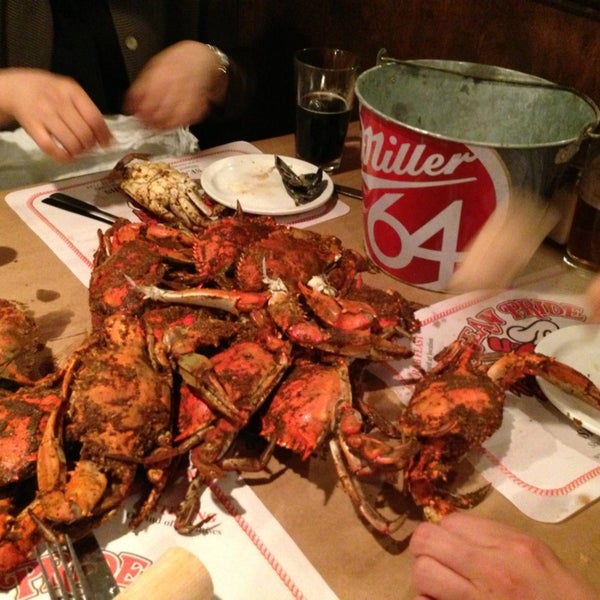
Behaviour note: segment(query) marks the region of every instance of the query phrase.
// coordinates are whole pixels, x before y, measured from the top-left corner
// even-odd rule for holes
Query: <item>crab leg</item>
[[[360,487],[349,472],[344,460],[339,446],[336,440],[332,439],[329,443],[330,450],[338,476],[344,490],[361,516],[372,526],[378,531],[387,535],[391,534],[398,530],[406,520],[406,515],[401,515],[395,519],[388,519],[376,510],[369,501]]]
[[[372,307],[364,302],[349,300],[332,296],[315,290],[305,285],[301,282],[298,282],[298,286],[311,309],[328,325],[342,331],[347,331],[370,328],[377,315]]]
[[[286,291],[272,290],[268,305],[268,310],[275,323],[291,340],[299,345],[310,348],[314,348],[333,354],[339,354],[350,357],[365,358],[376,360],[387,360],[412,356],[412,350],[408,347],[372,333],[369,329],[363,329],[341,330],[334,327],[323,327],[314,319],[307,316],[299,302],[298,295]]]
[[[237,316],[241,312],[247,312],[264,307],[269,299],[269,293],[257,293],[204,288],[196,288],[177,291],[164,289],[153,285],[146,286],[138,284],[129,278],[127,278],[133,287],[144,294],[145,298],[166,303],[175,303],[199,306],[224,310]]]
[[[566,392],[575,396],[595,408],[600,410],[600,389],[587,377],[566,364],[560,362],[554,358],[535,353],[515,353],[508,353],[492,364],[487,373],[492,380],[501,382],[504,387],[508,387],[527,375],[540,376]]]
[[[81,516],[89,516],[92,510],[102,497],[107,485],[107,479],[96,467],[92,462],[83,460],[79,461],[67,481],[66,461],[62,446],[60,431],[61,417],[59,408],[51,413],[42,438],[38,455],[38,473],[39,501],[44,511],[44,516],[48,519],[58,521],[70,522]]]

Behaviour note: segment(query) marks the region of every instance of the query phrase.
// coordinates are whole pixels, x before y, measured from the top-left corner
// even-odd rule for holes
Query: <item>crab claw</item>
[[[567,365],[555,359],[538,353],[524,353],[512,352],[504,355],[489,367],[487,373],[490,378],[495,381],[501,380],[504,387],[508,387],[527,375],[533,375],[541,377],[566,392],[576,397],[597,409],[600,409],[600,390],[589,378]]]
[[[370,327],[377,315],[372,307],[364,302],[333,297],[330,295],[311,288],[299,281],[298,286],[308,304],[316,315],[330,326],[342,331],[349,331],[359,329],[366,329]]]

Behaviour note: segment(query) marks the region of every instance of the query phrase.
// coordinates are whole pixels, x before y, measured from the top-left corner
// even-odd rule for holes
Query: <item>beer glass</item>
[[[353,52],[335,48],[306,48],[296,52],[294,60],[296,87],[296,156],[320,167],[327,171],[332,171],[339,167],[354,99],[354,88],[358,71],[357,57]]]
[[[589,141],[584,165],[577,184],[577,200],[570,232],[566,245],[565,260],[570,265],[596,271],[600,270],[600,137],[594,135]]]

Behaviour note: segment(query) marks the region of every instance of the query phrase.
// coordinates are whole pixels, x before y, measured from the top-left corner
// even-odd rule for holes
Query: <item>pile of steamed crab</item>
[[[272,218],[222,210],[205,199],[188,177],[164,164],[137,159],[117,166],[121,186],[141,207],[142,222],[119,221],[100,235],[88,288],[92,330],[63,366],[47,368],[47,351],[26,308],[6,300],[0,301],[0,367],[2,426],[0,433],[0,572],[6,572],[27,559],[41,538],[67,532],[77,537],[109,518],[140,485],[144,492],[130,525],[140,527],[170,482],[182,458],[195,467],[174,525],[183,534],[194,534],[202,525],[199,501],[204,486],[228,470],[262,471],[278,446],[307,460],[320,449],[330,452],[342,486],[364,522],[382,534],[394,533],[405,517],[388,517],[364,492],[363,479],[391,482],[431,520],[481,501],[488,488],[462,495],[452,487],[454,472],[466,453],[488,439],[501,425],[505,392],[525,375],[541,375],[600,409],[600,392],[586,377],[547,356],[509,353],[492,363],[470,345],[457,341],[442,352],[435,367],[420,378],[406,407],[399,403],[393,415],[380,413],[363,395],[364,370],[373,362],[410,358],[412,337],[420,330],[414,306],[397,292],[366,285],[363,274],[373,268],[359,252],[344,247],[338,238],[277,224]],[[252,422],[265,444],[259,455],[245,456],[234,449]]]

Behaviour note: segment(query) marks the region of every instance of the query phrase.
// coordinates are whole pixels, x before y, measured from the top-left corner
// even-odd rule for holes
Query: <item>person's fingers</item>
[[[412,574],[413,582],[420,594],[427,598],[444,598],[444,600],[467,600],[473,597],[473,587],[471,582],[455,571],[449,568],[445,565],[426,555],[415,557],[412,567]]]
[[[67,114],[65,115],[54,115],[50,118],[44,121],[45,129],[50,139],[54,141],[55,145],[62,147],[71,159],[90,149],[93,145],[93,137],[87,125],[79,118],[74,119],[72,115]]]
[[[540,545],[538,541],[519,530],[511,526],[495,520],[485,519],[466,512],[455,512],[444,517],[440,523],[440,527],[447,531],[452,532],[462,539],[465,544],[476,546],[501,553],[503,549],[513,545],[519,548],[523,547],[523,551],[531,553],[531,544],[537,550]]]
[[[586,583],[563,564],[551,548],[538,539],[505,524],[463,513],[453,513],[441,519],[440,524],[422,523],[414,530],[409,547],[415,558],[414,579],[419,593],[441,600],[447,600],[459,597],[477,600],[512,600],[527,591],[529,597],[542,598],[575,597],[589,599],[596,597]],[[566,590],[573,591],[570,597]]]
[[[467,541],[471,542],[475,542],[480,545],[489,545],[494,546],[498,545],[500,536],[512,535],[516,533],[514,529],[497,521],[485,519],[463,512],[455,512],[444,516],[440,522],[441,528],[455,533]]]
[[[67,162],[73,160],[79,155],[88,150],[94,145],[85,140],[85,135],[81,136],[76,135],[64,121],[56,119],[50,122],[37,125],[30,128],[23,127],[29,134],[43,152],[60,162]]]
[[[149,88],[145,94],[137,85],[126,98],[125,107],[125,113],[134,115],[147,125],[159,129],[166,130],[187,125],[203,117],[210,112],[211,107],[209,102],[194,97],[193,102],[189,95],[180,96],[174,90],[161,94],[153,93]]]
[[[508,211],[501,207],[492,214],[471,242],[448,287],[449,291],[462,292],[485,288],[503,288],[508,286],[523,269],[540,246],[547,235],[560,219],[560,212],[541,198],[525,190],[513,189],[508,200]]]
[[[161,129],[170,129],[201,121],[209,115],[214,105],[219,103],[224,97],[227,89],[228,79],[221,69],[220,62],[212,49],[198,42],[185,41],[173,45],[151,59],[130,87],[124,100],[123,109],[126,114],[134,115],[147,125]]]
[[[448,528],[444,528],[439,524],[425,522],[418,526],[411,536],[410,547],[415,556],[426,555],[453,570],[462,573],[469,578],[474,576],[475,564],[478,550],[483,541],[476,539],[466,543],[461,531],[453,531]]]
[[[174,118],[173,115],[167,115],[167,107],[164,102],[160,102],[157,98],[150,95],[142,97],[140,103],[133,109],[133,114],[145,124],[152,127],[167,129],[164,127],[160,127],[160,125]]]
[[[13,76],[15,88],[22,90],[21,103],[15,103],[12,108],[15,118],[31,136],[45,153],[62,162],[70,160],[97,145],[106,146],[111,141],[111,134],[101,113],[87,94],[76,82],[68,78],[38,71],[17,71]]]
[[[587,290],[586,295],[586,301],[588,305],[588,314],[591,322],[600,322],[600,275],[597,275],[592,281]]]
[[[495,553],[476,543],[466,542],[460,535],[430,523],[420,524],[412,537],[410,547],[415,557],[413,565],[413,581],[419,592],[425,595],[440,600],[508,600],[511,595],[506,595],[499,584],[499,579],[510,574]]]
[[[86,94],[78,93],[71,97],[60,110],[53,115],[53,127],[52,132],[66,148],[73,155],[89,150],[97,145],[107,145],[111,138],[110,132],[100,112]]]
[[[136,117],[146,125],[153,128],[165,130],[172,129],[188,123],[182,122],[180,117],[176,108],[171,109],[169,104],[164,103],[140,103],[133,112]]]
[[[98,145],[106,146],[112,138],[109,130],[101,114],[93,105],[93,111],[84,105],[83,109],[88,113],[87,118],[75,104],[66,103],[58,110],[56,106],[47,107],[42,111],[42,115],[33,120],[24,120],[22,124],[43,152],[62,162],[70,160]]]
[[[41,126],[23,127],[34,141],[41,151],[55,160],[62,163],[69,162],[73,158],[65,149],[61,144],[57,142],[56,138],[50,134],[46,128],[40,125]]]
[[[139,108],[142,102],[142,90],[140,90],[139,82],[137,79],[129,88],[126,93],[123,102],[122,110],[124,114],[130,115],[134,115]]]
[[[113,140],[112,135],[102,114],[93,102],[88,97],[77,97],[74,102],[74,108],[81,117],[90,135],[89,143],[93,146],[97,144],[101,146],[107,146]]]

